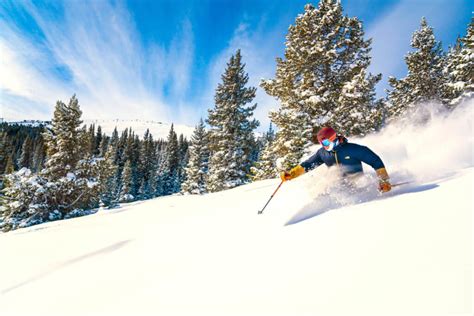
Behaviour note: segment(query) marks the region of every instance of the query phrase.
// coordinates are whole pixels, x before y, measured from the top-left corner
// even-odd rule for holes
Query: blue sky
[[[122,1],[96,0],[42,1],[0,0],[0,117],[8,119],[50,119],[57,99],[67,101],[74,92],[78,96],[85,119],[147,119],[193,125],[213,107],[214,92],[229,56],[240,48],[250,77],[250,84],[256,87],[262,78],[272,78],[275,71],[275,58],[283,55],[285,37],[288,27],[309,1],[290,0],[203,0],[199,1],[169,0],[126,0]],[[347,0],[342,2],[346,15],[359,17],[363,22],[367,38],[373,38],[371,72],[383,74],[384,80],[377,86],[378,96],[384,96],[383,89],[387,87],[386,80],[389,75],[400,77],[407,73],[403,57],[410,49],[411,34],[418,28],[421,17],[425,16],[445,48],[454,42],[458,35],[464,35],[474,9],[474,5],[469,0]],[[258,105],[255,115],[262,123],[260,130],[268,129],[268,111],[278,106],[278,102],[259,89],[255,101]]]

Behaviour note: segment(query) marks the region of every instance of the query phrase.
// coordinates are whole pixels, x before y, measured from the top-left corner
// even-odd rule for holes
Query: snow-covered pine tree
[[[248,182],[248,175],[250,171],[251,163],[250,155],[252,150],[253,130],[260,124],[256,120],[251,118],[256,107],[256,104],[246,107],[254,99],[256,92],[256,87],[245,87],[249,78],[245,72],[240,50],[237,50],[236,54],[231,57],[222,76],[222,81],[216,89],[214,109],[209,110],[209,115],[207,121],[210,126],[209,134],[211,155],[209,166],[209,174],[207,187],[210,192],[214,192],[235,187]]]
[[[100,194],[100,205],[110,208],[116,206],[118,202],[118,198],[116,190],[117,180],[115,176],[116,174],[116,166],[114,163],[114,157],[116,148],[111,144],[102,159],[101,157],[99,168],[100,168],[99,176]],[[101,142],[105,139],[102,137]]]
[[[47,143],[47,159],[45,168],[42,173],[51,181],[55,181],[71,172],[82,156],[79,133],[82,122],[80,118],[82,114],[75,94],[67,105],[61,101],[57,101],[53,116],[51,129],[44,133],[43,136]]]
[[[103,135],[102,134],[102,129],[100,125],[97,128],[97,132],[95,138],[95,142],[93,155],[96,156],[100,156],[102,139]]]
[[[172,124],[168,135],[165,152],[162,163],[160,184],[162,189],[160,190],[163,195],[169,195],[180,191],[179,176],[179,153],[178,140],[177,135],[174,130],[174,125]]]
[[[98,156],[103,158],[109,149],[110,138],[103,134],[101,137],[99,146],[98,147]]]
[[[207,132],[202,118],[196,127],[191,138],[189,150],[189,161],[186,167],[187,180],[182,184],[182,193],[199,194],[207,193],[207,177],[209,158],[209,144]]]
[[[80,128],[81,122],[80,118],[81,112],[77,99],[74,95],[67,106],[59,100],[56,104],[52,127],[45,135],[48,157],[46,163],[46,168],[37,175],[32,175],[29,169],[24,168],[12,175],[9,181],[9,185],[5,190],[5,194],[9,201],[4,207],[4,223],[8,229],[28,226],[46,221],[81,215],[84,210],[92,208],[98,205],[100,190],[98,184],[98,178],[99,172],[98,163],[86,152],[83,140],[87,138]]]
[[[405,78],[397,79],[394,77],[389,77],[389,83],[393,89],[388,91],[388,97],[389,105],[387,109],[389,117],[392,119],[399,117],[415,109],[420,103],[432,100],[437,101],[442,101],[442,89],[444,81],[443,76],[443,70],[445,59],[441,44],[435,37],[433,30],[428,24],[424,16],[421,21],[420,28],[413,34],[411,44],[415,51],[408,53],[405,57],[405,61],[409,72]]]
[[[474,18],[472,18],[468,26],[466,35],[458,40],[455,46],[451,48],[446,58],[446,64],[443,72],[446,78],[444,89],[445,102],[451,107],[453,107],[460,103],[462,99],[469,98],[474,96]]]
[[[148,129],[147,129],[145,133],[142,145],[140,150],[139,161],[139,168],[142,179],[141,186],[139,191],[139,195],[140,199],[147,199],[152,197],[153,195],[152,183],[153,179],[152,179],[156,169],[155,160],[155,144],[153,138]]]
[[[130,160],[127,160],[123,169],[121,183],[121,190],[119,196],[119,201],[122,202],[129,202],[134,200],[136,198],[131,194],[132,192],[132,181],[133,173],[132,169],[131,162]]]
[[[2,197],[2,206],[0,214],[0,229],[4,232],[19,228],[41,223],[46,219],[41,216],[45,213],[48,214],[48,204],[51,200],[50,191],[50,185],[44,178],[37,175],[33,175],[28,168],[23,168],[18,171],[7,174],[5,178],[5,182],[4,197]],[[55,216],[52,213],[49,217]]]
[[[186,179],[187,178],[186,169],[185,169],[188,163],[189,159],[189,143],[187,139],[185,138],[183,134],[180,134],[179,139],[178,137],[179,159],[178,179],[179,185],[180,187]]]
[[[154,197],[163,195],[163,176],[165,156],[165,149],[166,149],[164,140],[162,139],[157,141],[155,149],[155,159],[156,159],[155,163],[156,169],[152,178],[152,183],[153,195]]]
[[[296,18],[295,24],[290,26],[286,38],[285,58],[277,58],[276,78],[261,81],[261,86],[268,94],[277,98],[280,102],[280,108],[270,113],[270,118],[278,127],[275,143],[275,152],[279,157],[280,168],[287,169],[297,164],[303,155],[306,146],[310,145],[310,136],[313,129],[329,124],[345,135],[363,135],[379,128],[371,119],[381,115],[379,107],[381,103],[375,100],[374,86],[381,79],[381,75],[368,74],[367,69],[370,63],[370,50],[371,40],[364,40],[363,24],[355,17],[344,16],[340,0],[321,0],[317,9],[309,3],[305,7],[305,11]]]
[[[90,155],[90,157],[96,156],[95,155],[95,147],[96,143],[95,128],[95,124],[91,124],[88,131],[87,138],[87,151]]]
[[[273,129],[272,124],[270,124],[269,131],[265,134],[264,141],[264,146],[262,151],[260,152],[258,160],[252,168],[253,180],[261,180],[273,178],[277,175],[278,172],[276,163],[277,157],[273,143],[275,139],[275,133]]]

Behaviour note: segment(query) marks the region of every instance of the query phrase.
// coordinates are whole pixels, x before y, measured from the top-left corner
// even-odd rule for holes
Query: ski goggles
[[[331,143],[332,142],[328,139],[323,139],[325,140],[322,140],[321,144],[326,147],[328,147]]]
[[[326,147],[330,146],[331,143],[335,141],[337,137],[336,136],[335,134],[334,136],[329,138],[329,139],[327,138],[322,140],[321,142],[322,146]]]

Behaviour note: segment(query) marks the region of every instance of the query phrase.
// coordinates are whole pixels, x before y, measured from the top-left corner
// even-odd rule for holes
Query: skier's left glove
[[[382,193],[389,192],[391,189],[391,185],[389,179],[390,179],[387,172],[385,168],[381,168],[376,170],[376,173],[379,179],[379,191]]]

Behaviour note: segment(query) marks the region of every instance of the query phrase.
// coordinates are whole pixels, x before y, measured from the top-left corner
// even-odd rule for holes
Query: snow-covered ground
[[[283,185],[262,215],[257,214],[279,183],[278,179],[257,182],[227,191],[199,196],[169,196],[122,206],[113,210],[102,210],[90,216],[40,225],[0,235],[0,315],[272,315],[379,315],[392,314],[431,315],[472,314],[472,247],[474,166],[473,155],[472,102],[448,117],[436,116],[426,128],[391,126],[380,134],[353,141],[369,145],[383,158],[394,183],[412,181],[383,195],[363,188],[376,186],[372,170],[366,169],[367,176],[357,194],[345,194],[326,167],[321,167]]]

